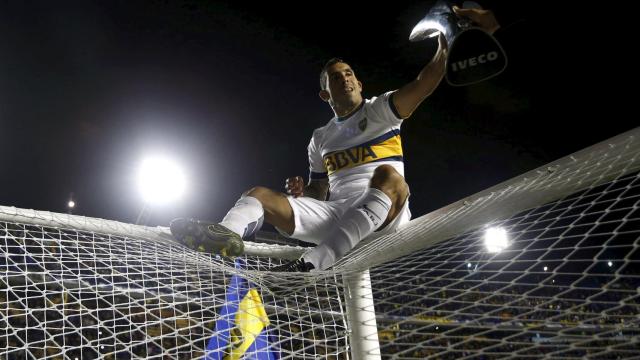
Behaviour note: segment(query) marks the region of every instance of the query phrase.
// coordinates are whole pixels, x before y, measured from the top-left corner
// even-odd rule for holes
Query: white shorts
[[[347,210],[353,206],[353,204],[361,198],[362,194],[357,194],[352,197],[333,201],[322,201],[308,197],[298,197],[288,196],[287,198],[293,210],[295,225],[294,233],[290,235],[282,233],[286,236],[303,241],[318,244],[323,241],[324,237],[334,228],[336,223]],[[393,232],[397,230],[403,225],[409,222],[411,218],[411,213],[409,209],[409,201],[407,197],[402,209],[395,219],[383,228],[376,231],[369,236],[379,236]]]

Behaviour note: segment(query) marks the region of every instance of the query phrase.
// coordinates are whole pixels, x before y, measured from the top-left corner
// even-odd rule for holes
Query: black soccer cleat
[[[309,272],[315,269],[314,265],[309,262],[305,262],[303,258],[301,258],[296,260],[277,266],[270,268],[269,271],[274,272]]]
[[[244,250],[244,244],[242,238],[238,234],[219,224],[191,219],[179,218],[171,221],[170,226],[170,230],[175,239],[184,244],[188,247],[198,251],[203,251],[211,253],[219,254],[223,256],[238,256],[242,254]]]

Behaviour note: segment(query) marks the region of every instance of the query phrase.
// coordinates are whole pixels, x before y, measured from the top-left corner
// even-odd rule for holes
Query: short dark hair
[[[346,63],[347,62],[340,58],[334,57],[327,61],[323,67],[321,72],[320,75],[320,86],[321,90],[326,90],[327,72],[328,68],[337,63]]]

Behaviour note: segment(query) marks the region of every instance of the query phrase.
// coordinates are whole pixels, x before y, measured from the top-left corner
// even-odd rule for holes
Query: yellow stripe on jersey
[[[402,160],[402,150],[400,134],[398,130],[391,130],[391,131],[366,143],[344,150],[334,151],[323,156],[324,165],[328,175],[330,175],[340,170],[352,168],[364,164],[376,161],[386,160]]]

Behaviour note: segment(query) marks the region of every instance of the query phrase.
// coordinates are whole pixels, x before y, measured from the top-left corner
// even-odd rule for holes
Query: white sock
[[[220,223],[220,224],[238,234],[243,238],[248,238],[261,228],[264,218],[264,211],[261,203],[257,198],[250,196],[243,196],[238,200],[233,208],[232,207]]]
[[[374,188],[369,188],[365,193],[362,198],[355,203],[353,207],[346,211],[337,223],[335,229],[311,251],[304,255],[304,260],[313,264],[316,269],[324,270],[332,266],[336,260],[340,259],[360,241],[372,233],[382,225],[388,216],[392,203],[391,199],[382,191]]]

